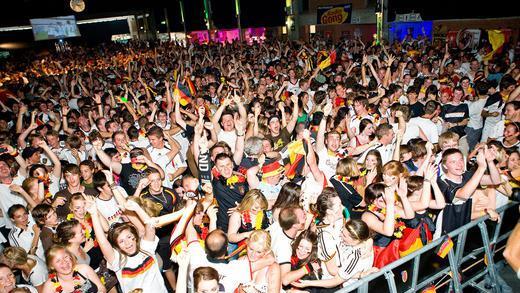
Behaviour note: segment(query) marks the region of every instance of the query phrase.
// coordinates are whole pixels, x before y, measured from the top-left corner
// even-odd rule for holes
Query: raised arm
[[[61,178],[62,173],[61,166],[62,168],[61,163],[59,159],[53,151],[52,151],[44,140],[40,140],[37,145],[38,145],[38,147],[42,148],[49,159],[50,159],[54,166],[53,170],[53,174],[55,178]]]
[[[92,141],[93,148],[97,156],[105,166],[106,166],[113,170],[113,172],[119,175],[120,174],[122,169],[122,165],[120,162],[116,162],[114,161],[103,151],[102,146],[102,142],[101,140],[97,140],[93,142]]]
[[[293,104],[293,111],[291,116],[291,120],[288,123],[286,128],[289,133],[292,133],[296,125],[298,118],[299,111],[298,102],[298,98],[296,95],[292,95],[291,97],[291,101]]]
[[[320,122],[317,134],[316,143],[316,151],[319,152],[325,148],[325,136],[326,128],[327,118],[331,113],[332,109],[332,105],[331,103],[327,103],[324,108],[323,111],[324,114],[322,119]]]
[[[93,227],[95,233],[96,239],[103,254],[105,258],[108,263],[113,263],[115,259],[115,254],[114,249],[106,237],[106,236],[100,221],[97,207],[95,201],[93,197],[88,196],[86,199],[87,204],[86,206],[87,210],[91,216]]]
[[[485,156],[483,150],[480,150],[477,155],[477,161],[478,167],[477,169],[471,178],[463,187],[456,191],[455,197],[462,200],[467,200],[472,196],[476,189],[480,184],[480,182],[486,170],[487,165]]]

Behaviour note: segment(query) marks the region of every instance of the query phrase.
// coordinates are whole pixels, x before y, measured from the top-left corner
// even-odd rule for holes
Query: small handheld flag
[[[453,245],[454,245],[452,240],[449,236],[445,236],[445,240],[443,242],[439,247],[437,251],[437,255],[442,258],[445,258],[446,256],[453,247]]]

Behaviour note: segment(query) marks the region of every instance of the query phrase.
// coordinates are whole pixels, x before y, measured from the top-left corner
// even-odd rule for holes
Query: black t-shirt
[[[424,106],[421,102],[417,102],[413,104],[408,105],[410,106],[410,118],[413,118],[422,116],[424,113]]]
[[[362,201],[363,199],[359,193],[355,189],[352,185],[338,180],[333,176],[330,180],[331,183],[338,194],[338,195],[341,200],[343,206],[347,208],[352,218],[360,218],[361,214],[353,213],[353,208],[358,206]]]
[[[458,123],[464,120],[469,118],[469,110],[468,105],[464,103],[457,104],[459,105],[447,104],[443,105],[441,115],[442,119],[446,122],[453,123]],[[449,131],[455,132],[461,137],[465,135],[465,126],[456,126],[449,129]]]
[[[120,176],[120,184],[130,196],[134,194],[140,180],[146,176],[144,172],[148,167],[138,170],[133,168],[131,163],[122,164]]]
[[[140,197],[151,200],[162,205],[162,209],[158,215],[161,216],[172,213],[176,210],[175,207],[179,201],[179,197],[173,189],[165,187],[163,187],[163,191],[158,194],[151,194],[149,190],[145,191],[141,193]]]
[[[248,186],[247,182],[238,182],[231,186],[226,185],[226,180],[220,177],[212,180],[213,191],[216,200],[218,204],[217,223],[217,227],[223,231],[227,232],[228,227],[229,217],[227,213],[229,209],[235,207],[236,203],[240,203],[242,201],[243,197],[248,190]]]
[[[291,140],[291,135],[287,130],[286,128],[282,128],[278,136],[272,136],[271,132],[266,137],[272,140],[274,145],[273,148],[274,151],[279,151],[287,145]]]
[[[437,179],[437,183],[445,198],[446,204],[447,204],[443,211],[442,226],[442,234],[448,233],[472,221],[471,220],[472,197],[464,202],[457,201],[459,202],[454,203],[456,192],[464,186],[471,179],[474,174],[474,171],[466,171],[462,176],[462,180],[460,183],[451,181],[444,176]]]
[[[159,204],[163,207],[159,213],[159,216],[170,214],[176,210],[176,206],[179,202],[179,197],[174,190],[163,186],[163,191],[158,194],[151,194],[148,190],[142,193],[140,197],[147,199]],[[160,240],[169,239],[172,231],[175,225],[171,224],[160,228],[156,228],[156,234]]]

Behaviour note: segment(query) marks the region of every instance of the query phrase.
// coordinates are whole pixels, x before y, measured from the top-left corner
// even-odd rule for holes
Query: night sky
[[[475,18],[509,16],[520,15],[512,5],[515,1],[497,0],[490,2],[481,2],[466,0],[438,0],[428,1],[406,0],[389,0],[389,20],[393,21],[395,13],[406,13],[414,10],[421,13],[425,20],[448,18]],[[86,4],[86,10],[79,14],[75,14],[77,19],[112,16],[117,15],[125,15],[132,11],[138,11],[148,9],[155,12],[157,24],[164,19],[163,8],[167,7],[172,31],[182,31],[178,0],[84,0]],[[21,25],[29,25],[29,18],[42,17],[48,17],[74,14],[69,7],[69,0],[3,0],[0,12],[0,26]],[[284,7],[285,0],[241,0],[243,27],[267,26],[279,26],[284,24]],[[230,28],[238,26],[234,11],[234,0],[211,0],[214,24],[218,28]],[[188,31],[204,29],[203,14],[203,0],[185,0],[185,17]]]

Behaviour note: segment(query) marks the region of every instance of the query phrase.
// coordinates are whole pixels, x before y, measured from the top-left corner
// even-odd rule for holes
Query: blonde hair
[[[387,163],[383,166],[383,174],[388,174],[394,176],[408,177],[409,175],[408,171],[403,165],[401,162],[393,160]]]
[[[77,259],[76,256],[71,253],[65,246],[59,245],[53,245],[46,253],[46,262],[49,273],[54,273],[56,272],[54,267],[52,267],[52,262],[56,256],[57,252],[63,251],[71,258],[72,266],[73,267],[75,267],[77,263]]]
[[[247,244],[253,243],[257,243],[261,244],[264,249],[264,251],[270,251],[271,249],[271,237],[270,235],[267,231],[263,230],[254,230],[250,235],[247,241]]]
[[[162,209],[163,207],[161,204],[145,198],[132,196],[133,197],[129,197],[129,200],[131,200],[135,202],[151,217],[157,217]]]
[[[449,141],[453,140],[458,142],[459,138],[459,136],[457,133],[449,131],[447,131],[439,136],[438,145],[441,147]]]
[[[24,248],[18,247],[7,247],[3,252],[3,256],[5,259],[10,265],[10,266],[21,265],[27,263],[28,257],[28,255]]]
[[[268,206],[268,204],[267,200],[261,191],[257,189],[252,189],[247,192],[239,205],[238,204],[237,210],[238,212],[242,212],[251,209],[251,208],[256,202],[260,202],[260,207],[262,210],[266,210]]]
[[[340,160],[337,165],[336,170],[336,175],[351,177],[359,176],[360,175],[359,168],[357,163],[353,158],[349,157]]]

